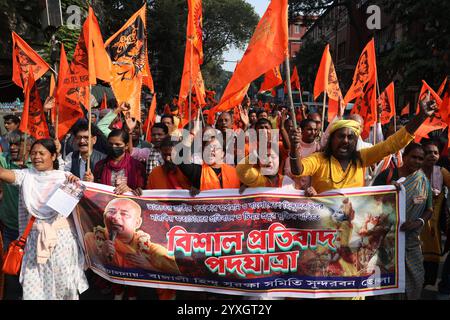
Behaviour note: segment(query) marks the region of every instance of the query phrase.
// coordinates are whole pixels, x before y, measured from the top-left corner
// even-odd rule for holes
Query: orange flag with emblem
[[[376,90],[377,72],[374,39],[372,39],[366,46],[361,54],[356,67],[353,79],[353,82],[344,99],[345,104],[355,99],[356,99],[355,104],[351,112],[353,114],[358,114],[363,117],[365,123],[363,131],[361,135],[364,140],[369,136],[370,130],[370,126],[376,122],[377,116],[377,103]]]
[[[280,72],[279,66],[276,66],[276,67],[270,70],[265,74],[263,83],[261,85],[259,92],[267,91],[272,89],[276,87],[282,83],[283,81]]]
[[[50,68],[48,64],[18,35],[14,32],[12,32],[12,36],[13,46],[12,50],[13,70],[13,74],[12,79],[15,84],[25,90],[25,84],[28,79],[28,73],[31,68],[34,76],[33,78],[35,81],[44,75]]]
[[[184,65],[180,88],[178,103],[182,110],[183,117],[189,120],[188,109],[189,109],[188,100],[189,92],[191,91],[195,92],[199,105],[203,107],[206,103],[205,98],[205,88],[203,78],[201,73],[200,66],[203,62],[203,53],[202,36],[203,32],[202,27],[202,0],[188,0],[188,13],[186,37],[186,43]]]
[[[86,93],[89,91],[86,87],[76,88],[71,88],[65,85],[65,84],[70,82],[71,77],[73,76],[71,72],[63,45],[61,45],[60,61],[57,87],[55,91],[55,97],[56,103],[55,108],[59,108],[58,131],[58,139],[62,140],[66,134],[77,120],[83,117],[83,112],[80,106],[80,102],[85,104],[88,98]]]
[[[140,108],[141,94],[142,84],[146,85],[154,93],[154,86],[149,64],[147,50],[146,13],[146,4],[140,9],[122,26],[122,28],[106,41],[105,46],[112,62],[112,76],[111,85],[117,100],[119,104],[123,102],[129,103],[131,108],[130,112],[132,116],[139,120],[141,115]]]
[[[381,124],[385,124],[389,123],[390,119],[395,116],[396,112],[395,101],[394,82],[391,82],[379,97],[378,99],[378,103],[381,104],[382,108],[381,119]]]
[[[225,90],[219,103],[209,114],[210,117],[216,113],[232,109],[241,102],[245,95],[241,93],[249,84],[263,74],[284,62],[288,53],[288,35],[287,0],[272,0],[269,5],[265,13],[259,22],[241,61],[237,66],[235,71]]]
[[[21,122],[19,128],[19,130],[37,139],[41,139],[49,137],[49,133],[45,115],[42,102],[35,82],[33,72],[30,67],[28,74],[28,78],[26,84],[24,105]]]
[[[436,130],[443,129],[447,126],[448,106],[444,105],[442,100],[436,92],[423,80],[422,81],[423,84],[418,98],[418,102],[416,110],[416,115],[420,110],[419,102],[427,97],[427,95],[430,95],[430,100],[434,100],[437,104],[438,108],[432,117],[428,117],[422,124],[419,128],[415,133],[415,142],[419,142],[423,138],[428,138],[428,133]]]
[[[346,103],[350,102],[356,98],[361,97],[365,94],[366,90],[366,86],[375,79],[376,80],[377,75],[376,60],[374,40],[373,38],[366,46],[361,54],[354,72],[353,82],[344,99]]]
[[[326,92],[328,99],[328,118],[330,122],[338,113],[338,104],[341,100],[341,114],[345,105],[344,101],[339,85],[339,83],[335,69],[329,50],[329,45],[327,45],[324,50],[318,72],[317,73],[314,86],[314,99],[316,100],[322,92]]]

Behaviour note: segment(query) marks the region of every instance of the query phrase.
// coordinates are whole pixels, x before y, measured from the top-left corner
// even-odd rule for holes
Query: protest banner
[[[234,189],[203,192],[191,198],[186,190],[146,190],[141,197],[113,195],[113,187],[90,183],[86,183],[87,188],[74,213],[78,234],[84,246],[89,267],[99,275],[115,283],[148,287],[266,297],[293,297],[312,298],[365,296],[404,292],[404,234],[398,231],[405,216],[404,194],[389,186],[334,190],[313,198],[299,196],[299,191],[288,191],[283,189],[259,188],[248,190],[241,196]]]

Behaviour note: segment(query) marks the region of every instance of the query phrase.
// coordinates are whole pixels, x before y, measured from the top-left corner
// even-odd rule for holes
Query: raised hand
[[[45,112],[52,110],[55,106],[56,102],[54,97],[52,96],[48,96],[50,97],[47,97],[44,103],[43,108]]]
[[[248,127],[250,121],[249,120],[248,110],[247,109],[243,109],[242,105],[239,105],[238,107],[241,121],[242,121],[246,128],[247,127]]]
[[[428,117],[431,117],[437,111],[438,107],[436,101],[430,99],[430,94],[429,90],[425,98],[419,101],[420,111],[420,113],[424,114]]]

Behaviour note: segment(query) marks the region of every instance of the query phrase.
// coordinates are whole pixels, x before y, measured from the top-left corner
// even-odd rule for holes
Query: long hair
[[[334,136],[338,130],[336,131],[335,131],[330,135],[326,145],[323,151],[324,154],[327,159],[331,159],[332,153],[333,153],[332,148],[332,141]],[[355,144],[355,148],[353,152],[350,156],[350,159],[352,163],[356,165],[358,160],[360,160],[360,155],[357,149]]]

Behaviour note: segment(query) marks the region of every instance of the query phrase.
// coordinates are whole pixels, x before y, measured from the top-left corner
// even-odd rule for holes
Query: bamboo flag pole
[[[290,70],[289,55],[287,55],[286,58],[285,62],[286,74],[286,78],[288,93],[289,102],[290,106],[292,119],[294,130],[298,129],[297,128],[296,117],[294,105],[292,96],[291,79],[290,74]]]
[[[189,106],[188,110],[189,116],[188,114],[189,124],[189,132],[191,129],[191,115],[192,109],[191,111],[192,105],[192,65],[193,49],[193,45],[192,41],[188,38],[186,43],[190,43],[190,58],[189,62],[190,66],[189,79]]]
[[[378,114],[378,100],[380,96],[380,91],[378,77],[376,74],[376,83],[377,95],[375,100],[376,106],[375,110],[376,114],[375,116],[376,120],[374,127],[374,138],[373,145],[377,144],[377,136]]]
[[[91,89],[91,85],[89,85],[89,91],[87,92],[88,98],[89,96],[88,109],[88,149],[87,168],[87,172],[90,172],[90,162],[92,146],[91,138],[91,131],[92,125],[91,121],[92,117],[92,108],[90,99]]]
[[[325,116],[326,104],[327,96],[327,92],[325,89],[324,94],[323,100],[322,115],[322,121],[321,132],[321,136],[323,136],[325,123]]]

